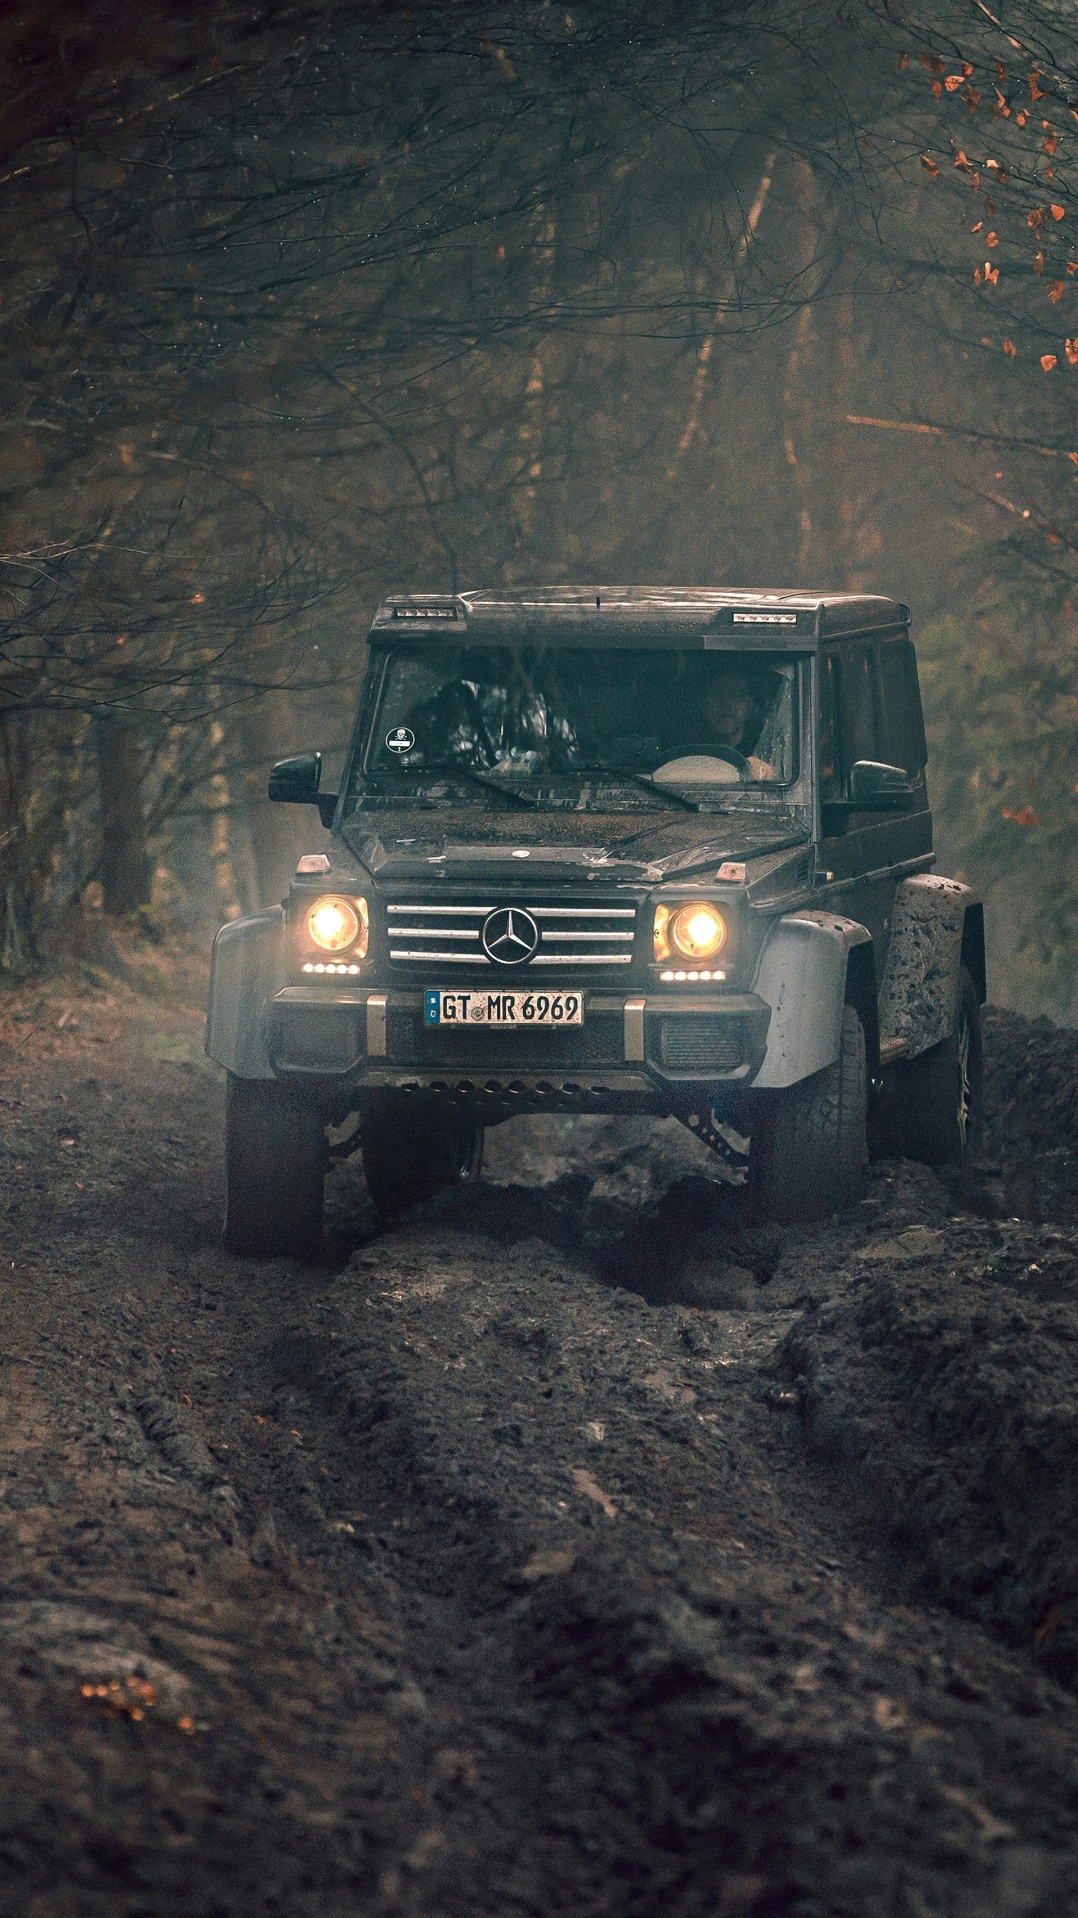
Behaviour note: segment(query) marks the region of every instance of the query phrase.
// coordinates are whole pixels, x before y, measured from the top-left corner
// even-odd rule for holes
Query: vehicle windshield
[[[369,737],[366,775],[468,773],[526,791],[536,777],[610,774],[691,791],[711,802],[725,788],[786,786],[797,776],[796,662],[756,653],[634,648],[446,646],[445,642],[398,649],[389,655]]]

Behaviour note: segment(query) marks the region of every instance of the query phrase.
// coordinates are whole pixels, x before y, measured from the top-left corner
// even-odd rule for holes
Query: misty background
[[[56,963],[108,964],[110,924],[209,938],[216,923],[281,896],[297,854],[324,843],[314,812],[265,803],[267,765],[287,751],[321,748],[332,790],[349,731],[370,616],[385,593],[565,583],[760,586],[889,593],[911,604],[926,703],[940,866],[985,890],[993,999],[1078,1024],[1073,952],[1078,814],[1078,44],[1073,6],[723,4],[723,0],[370,4],[100,3],[9,11],[0,22],[0,342],[0,969],[13,978]]]

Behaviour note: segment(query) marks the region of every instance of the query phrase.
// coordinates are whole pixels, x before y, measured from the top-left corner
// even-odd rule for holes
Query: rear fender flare
[[[931,874],[919,874],[901,882],[896,889],[890,943],[880,994],[880,1029],[885,1040],[902,1040],[906,1056],[919,1054],[948,1037],[954,1030],[960,1000],[962,967],[971,973],[981,1004],[985,995],[983,907],[970,888],[958,881]]]
[[[832,912],[808,910],[787,915],[779,920],[763,948],[753,989],[771,1008],[765,1056],[753,1087],[775,1089],[792,1085],[836,1062],[840,1052],[843,1007],[847,999],[848,979],[864,1024],[871,1057],[875,1050],[875,999],[871,936],[866,927]],[[868,979],[872,983],[867,995],[860,989]]]
[[[279,906],[225,924],[216,935],[212,951],[208,1018],[205,1049],[209,1056],[232,1073],[244,1079],[272,1079],[274,1075],[265,1040],[265,1005],[285,982],[285,913]]]

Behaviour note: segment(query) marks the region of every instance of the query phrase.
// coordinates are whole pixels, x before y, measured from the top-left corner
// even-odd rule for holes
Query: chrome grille
[[[486,903],[391,903],[386,906],[390,960],[407,963],[436,963],[462,969],[485,969],[507,975],[515,971],[523,975],[533,968],[627,965],[632,961],[637,907],[630,905],[544,904],[517,896],[510,902],[490,898]],[[518,967],[496,966],[481,946],[482,927],[489,914],[508,903],[529,914],[539,928],[539,946],[531,959]]]

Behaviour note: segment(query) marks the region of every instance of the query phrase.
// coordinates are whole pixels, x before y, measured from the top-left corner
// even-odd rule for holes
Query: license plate
[[[485,1025],[508,1029],[542,1026],[582,1025],[584,998],[583,992],[561,991],[554,992],[430,990],[424,995],[424,1025],[429,1026]]]

